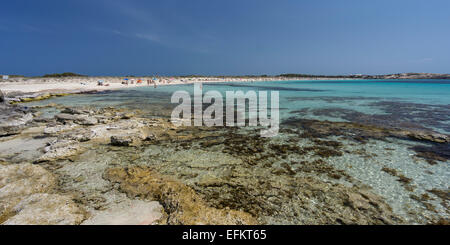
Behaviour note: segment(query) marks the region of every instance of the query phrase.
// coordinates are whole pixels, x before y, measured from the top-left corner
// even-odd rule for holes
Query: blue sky
[[[0,2],[0,74],[42,75],[47,73],[72,72],[90,75],[186,75],[190,74],[225,75],[297,73],[320,74],[376,74],[406,72],[421,72],[450,73],[450,1],[446,0],[317,0],[313,1],[289,0],[166,0],[162,1],[78,0],[16,0]]]

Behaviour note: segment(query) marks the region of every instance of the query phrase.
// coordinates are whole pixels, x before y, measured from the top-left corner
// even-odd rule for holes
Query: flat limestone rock
[[[18,136],[8,140],[0,141],[0,158],[8,159],[8,162],[13,163],[18,163],[31,162],[42,155],[40,149],[46,146],[46,144],[52,140],[51,138],[36,138],[22,137]]]
[[[78,115],[69,114],[65,113],[60,113],[55,116],[56,119],[60,121],[72,121],[80,119],[80,116]]]
[[[149,202],[138,200],[131,200],[129,201],[123,202],[110,207],[109,209],[100,212],[89,219],[83,222],[82,225],[150,225],[155,224],[164,217],[164,213],[163,208],[158,202],[154,201]]]
[[[71,130],[72,130],[77,126],[73,124],[64,124],[66,125],[62,125],[48,126],[44,128],[44,135],[55,136],[56,136],[61,133]]]
[[[45,154],[40,157],[35,161],[36,163],[53,161],[63,159],[80,154],[85,150],[77,141],[71,140],[62,140],[54,143],[49,146],[45,148]]]
[[[0,103],[0,136],[6,136],[18,134],[21,132],[26,124],[33,120],[33,114],[26,108],[18,106],[12,106],[5,103]]]
[[[37,165],[27,164],[10,164],[12,165],[0,166],[0,200],[11,197],[18,196],[24,196],[36,193],[46,192],[52,189],[56,185],[56,180],[54,176],[49,172],[42,167]]]
[[[55,186],[57,181],[55,177],[41,166],[29,164],[11,164],[9,165],[0,165],[0,223],[1,223],[15,213],[12,209],[16,205],[22,200],[28,196],[37,193],[42,193],[51,191]]]
[[[59,121],[63,121],[61,122],[68,121],[72,121],[78,124],[83,125],[95,125],[99,122],[98,121],[95,117],[91,117],[87,115],[81,115],[73,114],[62,113],[58,114],[54,117]]]
[[[64,196],[56,194],[40,193],[31,195],[24,199],[13,208],[14,215],[2,224],[7,225],[78,225],[84,220],[86,215],[85,211],[76,205],[69,196]]]

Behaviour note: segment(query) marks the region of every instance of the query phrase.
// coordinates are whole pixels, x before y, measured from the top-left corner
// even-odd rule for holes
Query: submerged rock
[[[77,204],[86,206],[94,216],[83,224],[257,224],[399,224],[403,222],[391,209],[384,199],[367,190],[343,170],[335,169],[331,163],[334,159],[348,153],[346,147],[335,138],[321,139],[330,136],[336,136],[361,142],[371,139],[383,139],[387,137],[413,138],[403,131],[395,132],[383,128],[347,123],[336,123],[312,121],[302,121],[289,133],[299,137],[271,140],[231,128],[175,128],[165,120],[123,116],[119,109],[104,109],[88,111],[66,109],[45,125],[36,123],[42,127],[39,137],[58,137],[45,148],[45,154],[35,162],[43,162],[61,160],[44,166],[58,167],[57,174],[61,176],[59,190],[72,193],[80,193],[80,198],[73,194]],[[55,195],[53,185],[21,195],[17,194],[0,201],[1,206],[0,223],[8,219],[8,224],[29,223],[41,223],[46,219],[58,224],[78,224],[83,218],[81,208],[74,206],[71,197]],[[424,156],[440,161],[447,148],[439,148],[435,155],[430,155],[431,149],[424,149]],[[440,137],[429,138],[425,135],[414,139],[438,142]],[[126,196],[113,189],[118,186],[128,197],[146,200],[125,200]],[[130,164],[144,164],[152,167],[121,168]],[[112,192],[120,194],[120,199],[107,199]],[[89,170],[97,179],[82,175]],[[62,168],[66,168],[77,174],[67,175]],[[119,168],[108,169],[102,177],[103,171],[111,166],[123,166]],[[86,149],[93,149],[84,155],[76,156]],[[54,215],[47,212],[52,209],[59,210]],[[77,165],[83,157],[86,165]],[[42,215],[33,211],[28,206],[41,211]],[[64,202],[68,205],[67,210],[60,207]],[[94,118],[99,124],[93,121],[89,122],[89,118]],[[28,198],[35,193],[48,195],[38,195]],[[134,146],[120,148],[111,146]],[[102,155],[98,152],[117,155]],[[60,214],[67,213],[66,219]],[[117,184],[112,185],[105,179]],[[7,200],[7,206],[2,204]]]
[[[251,134],[243,134],[232,129],[215,130],[198,132],[198,130],[189,128],[183,129],[179,128],[178,134],[192,136],[187,140],[177,140],[173,137],[163,141],[160,137],[158,144],[148,150],[152,168],[167,176],[174,176],[195,191],[209,206],[219,209],[229,208],[243,211],[252,215],[262,224],[307,224],[311,225],[326,224],[403,224],[403,218],[396,214],[382,197],[373,194],[371,190],[342,170],[335,168],[330,162],[340,156],[322,156],[315,154],[317,149],[332,150],[344,152],[346,147],[341,143],[330,139],[311,142],[304,140],[300,145],[297,139],[283,141],[273,140],[269,142]],[[223,144],[214,144],[205,150],[203,141],[210,145],[212,139],[225,139]],[[171,149],[174,145],[179,147]],[[183,146],[187,141],[187,147]]]
[[[405,134],[409,137],[416,140],[422,141],[426,141],[438,143],[450,143],[450,137],[447,135],[442,134],[433,132],[413,131],[411,132],[406,132]]]
[[[82,114],[84,113],[80,110],[73,108],[68,107],[64,109],[60,112],[62,113],[69,114]]]
[[[116,146],[130,146],[134,141],[133,137],[125,135],[120,135],[122,136],[111,136],[111,145]]]

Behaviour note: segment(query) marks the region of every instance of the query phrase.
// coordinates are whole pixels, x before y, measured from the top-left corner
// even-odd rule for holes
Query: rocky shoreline
[[[350,123],[335,123],[306,120],[286,122],[289,127],[282,130],[285,135],[297,135],[277,142],[258,137],[256,129],[244,133],[234,128],[217,128],[175,127],[165,118],[145,118],[140,111],[110,108],[69,108],[56,105],[47,105],[60,111],[55,116],[47,117],[41,108],[1,103],[0,148],[0,223],[5,224],[375,224],[442,223],[448,222],[448,217],[439,214],[429,200],[438,198],[448,213],[448,190],[429,190],[433,198],[410,194],[429,211],[408,217],[395,214],[384,198],[374,193],[370,188],[341,170],[330,165],[327,159],[343,156],[348,150],[339,142],[328,137],[340,136],[358,142],[391,137],[431,143],[437,146],[448,146],[450,137],[436,132],[396,130]],[[432,147],[419,150],[417,157],[435,164],[445,164],[449,159],[444,155],[437,155]],[[408,178],[397,172],[384,167],[383,171],[391,175],[412,191],[415,187]],[[292,160],[307,156],[305,161]]]
[[[132,206],[139,202],[139,217],[130,217],[126,213],[129,207],[117,210],[105,218],[101,218],[103,209],[91,203],[91,197],[87,197],[74,190],[62,190],[61,182],[67,181],[52,170],[56,168],[59,161],[72,160],[83,154],[89,148],[104,144],[114,147],[133,147],[155,139],[166,131],[173,129],[166,120],[154,119],[135,118],[133,114],[110,108],[97,111],[66,108],[53,118],[49,119],[40,118],[38,112],[31,108],[26,115],[22,106],[2,104],[3,115],[12,115],[4,121],[14,124],[15,130],[11,130],[10,126],[1,126],[2,134],[0,140],[0,146],[5,147],[10,142],[20,145],[26,142],[34,149],[27,149],[35,154],[28,156],[18,148],[17,152],[3,151],[1,155],[0,178],[0,223],[7,224],[80,224],[84,221],[90,224],[135,224],[132,222],[143,218],[139,224],[171,223],[200,224],[252,224],[256,223],[250,215],[231,210],[218,210],[208,207],[189,187],[164,177],[157,182],[158,186],[154,191],[160,193],[159,202],[173,202],[176,207],[180,206],[181,210],[172,210],[167,214],[158,202],[153,201],[141,203],[137,200],[131,200],[117,193]],[[112,169],[105,173],[108,177],[104,178],[113,178]],[[21,113],[27,118],[33,115],[31,119],[25,120],[17,116]],[[80,177],[69,181],[82,181]],[[143,207],[149,213],[141,213]],[[162,220],[162,217],[169,217],[169,220]],[[180,189],[167,188],[167,185]],[[186,197],[178,196],[182,192]],[[198,212],[206,212],[200,216]],[[99,183],[89,183],[95,186]],[[149,204],[153,208],[146,208]]]

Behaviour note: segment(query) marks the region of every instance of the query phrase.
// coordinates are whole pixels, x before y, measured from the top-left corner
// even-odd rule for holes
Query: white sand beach
[[[196,83],[225,82],[279,81],[296,80],[328,80],[330,79],[318,78],[294,78],[272,77],[191,77],[187,78],[159,77],[155,80],[150,77],[138,77],[128,78],[128,84],[123,84],[126,82],[125,77],[78,77],[56,78],[27,78],[21,77],[19,78],[12,78],[5,80],[0,80],[0,90],[7,95],[14,92],[25,93],[80,93],[84,92],[120,89],[132,87],[151,86],[159,86]],[[103,86],[98,85],[99,81],[103,82]]]

